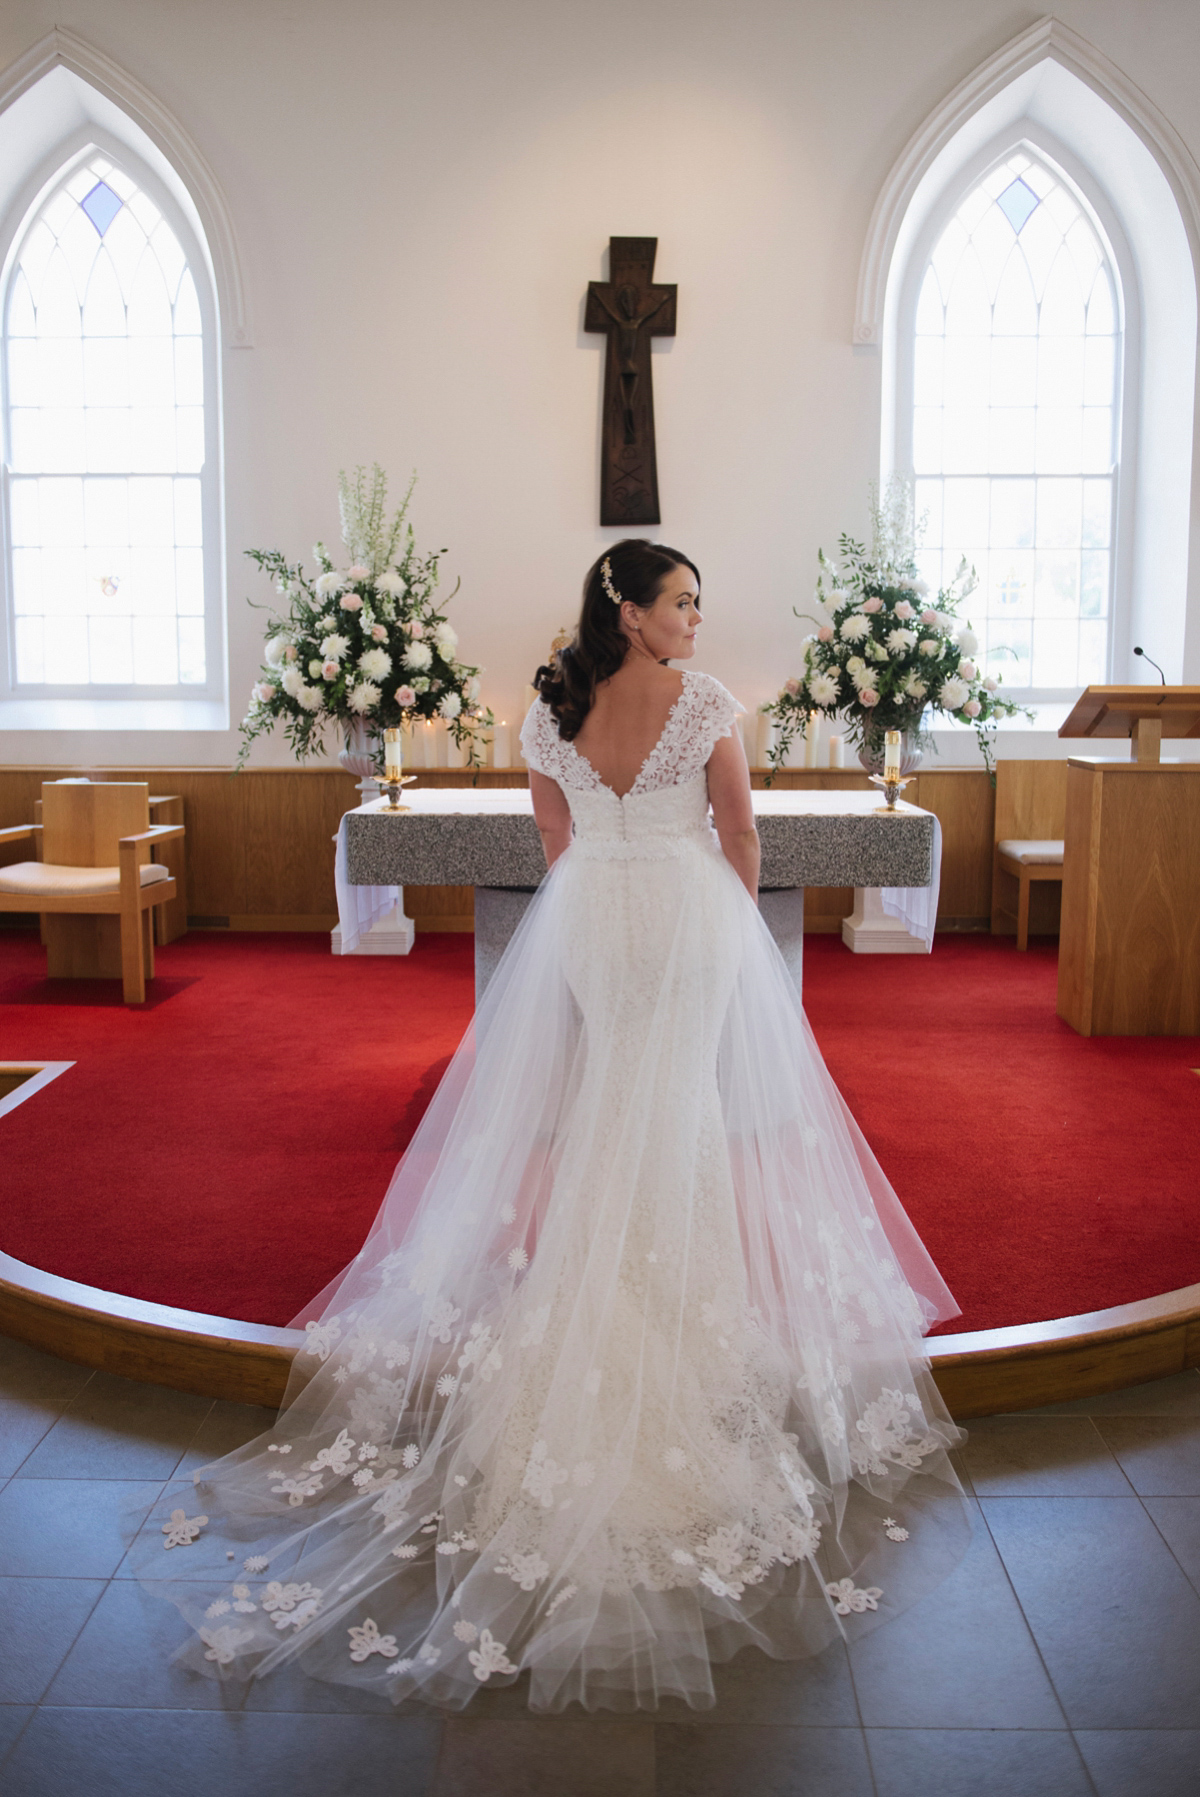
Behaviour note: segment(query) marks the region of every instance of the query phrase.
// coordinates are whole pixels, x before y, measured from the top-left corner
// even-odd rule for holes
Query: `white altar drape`
[[[942,849],[942,833],[940,821],[934,816],[931,879],[929,886],[881,889],[881,905],[887,914],[901,922],[913,937],[924,941],[927,951],[932,949],[938,906]]]
[[[347,821],[351,813],[343,814],[335,840],[335,887],[339,921],[341,951],[343,955],[354,953],[373,926],[396,906],[400,897],[400,887],[354,885],[349,882],[347,863]]]

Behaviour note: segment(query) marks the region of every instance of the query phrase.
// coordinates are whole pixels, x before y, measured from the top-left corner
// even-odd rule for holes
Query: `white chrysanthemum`
[[[292,665],[285,668],[281,677],[281,683],[285,691],[292,697],[298,699],[305,685],[303,676],[298,667]]]
[[[973,656],[979,649],[979,640],[975,633],[969,628],[964,628],[957,633],[957,641],[960,651],[967,656]]]
[[[393,570],[388,570],[377,576],[374,583],[377,591],[394,598],[400,596],[406,589],[406,584],[402,576]]]
[[[835,611],[849,600],[850,596],[847,591],[836,586],[830,590],[825,606],[826,610],[831,612]]]
[[[323,696],[318,688],[303,684],[296,696],[298,702],[304,710],[314,713],[322,708]]]
[[[392,658],[385,649],[379,647],[365,650],[358,659],[358,667],[371,681],[381,681],[390,673],[392,666]]]
[[[458,694],[452,692],[445,695],[439,705],[439,715],[448,720],[452,720],[458,717],[462,709],[462,701]]]
[[[826,672],[820,672],[810,677],[807,684],[809,693],[815,704],[827,707],[835,702],[838,690],[838,682],[834,676]]]
[[[855,676],[855,683],[860,692],[864,690],[873,690],[877,687],[879,675],[876,669],[864,667]]]
[[[840,627],[840,634],[844,641],[859,641],[870,634],[870,624],[868,619],[859,613],[854,613],[843,621]]]
[[[404,658],[404,666],[412,671],[420,672],[428,668],[431,664],[433,657],[432,651],[428,643],[421,641],[413,641],[409,646]]]
[[[348,693],[348,702],[350,709],[360,714],[364,714],[376,708],[381,700],[382,694],[381,687],[369,680],[357,683]]]
[[[457,633],[447,621],[443,621],[436,626],[433,632],[434,638],[444,655],[453,653],[458,643]]]
[[[349,647],[350,640],[347,636],[335,632],[324,637],[320,645],[322,657],[340,660]]]
[[[893,629],[886,638],[887,647],[894,654],[899,655],[907,652],[913,648],[917,641],[916,633],[911,630],[902,627]]]
[[[938,696],[938,705],[951,712],[956,711],[964,705],[970,696],[970,689],[966,682],[956,678],[951,678],[944,683]]]
[[[285,635],[279,634],[269,639],[266,644],[265,651],[265,658],[268,665],[277,668],[281,665],[289,639]]]
[[[314,584],[314,590],[319,599],[324,600],[335,596],[341,589],[343,582],[343,577],[334,570],[319,576]]]

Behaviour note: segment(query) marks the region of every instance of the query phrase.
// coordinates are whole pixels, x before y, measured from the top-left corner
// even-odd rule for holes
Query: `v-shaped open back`
[[[527,765],[557,781],[563,788],[605,793],[618,802],[690,779],[705,766],[718,739],[730,733],[742,707],[722,685],[709,675],[683,670],[681,692],[672,705],[658,739],[643,762],[630,788],[619,794],[577,748],[559,735],[555,717],[545,701],[537,701],[528,714],[520,737]]]

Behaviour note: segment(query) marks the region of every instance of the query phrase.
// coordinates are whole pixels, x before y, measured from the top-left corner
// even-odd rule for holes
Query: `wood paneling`
[[[145,769],[0,768],[0,826],[31,821],[42,780],[81,770],[95,778],[146,781],[152,794],[177,795],[182,801],[186,827],[187,911],[195,927],[206,924],[237,929],[328,929],[336,921],[332,842],[341,815],[357,803],[354,780],[339,769],[253,769],[236,775],[222,769]],[[991,786],[980,769],[922,769],[905,796],[937,813],[943,824],[944,846],[939,926],[953,928],[986,926],[991,869]],[[405,908],[420,929],[467,930],[473,928],[473,896],[469,888],[410,887]],[[520,788],[527,785],[527,773],[517,770],[416,770],[419,786],[438,788],[466,786]],[[814,931],[837,931],[854,906],[850,888],[812,888],[805,895],[805,928]],[[870,784],[862,770],[786,770],[774,776],[777,790],[867,790]],[[763,787],[765,770],[753,770],[753,785]],[[6,851],[4,859],[28,859],[19,849]]]
[[[1069,763],[1061,945],[1059,959],[1058,1014],[1083,1035],[1200,1034],[1200,765],[1086,761]]]

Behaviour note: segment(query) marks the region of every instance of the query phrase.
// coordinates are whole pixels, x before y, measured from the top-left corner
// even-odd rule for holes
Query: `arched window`
[[[9,691],[27,696],[164,697],[195,695],[213,688],[217,529],[212,304],[186,223],[151,179],[92,146],[56,177],[13,247],[3,302],[4,423],[8,530]]]
[[[1110,661],[1114,531],[1119,463],[1121,358],[1121,293],[1115,263],[1096,222],[1057,170],[1024,150],[1006,156],[970,187],[939,231],[919,279],[912,333],[911,459],[918,516],[926,514],[921,570],[933,588],[949,580],[963,555],[976,567],[980,585],[969,606],[989,672],[1003,674],[1006,686],[1048,696],[1107,678]]]

